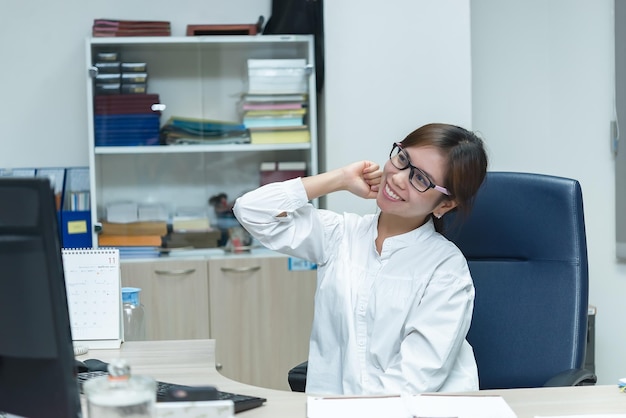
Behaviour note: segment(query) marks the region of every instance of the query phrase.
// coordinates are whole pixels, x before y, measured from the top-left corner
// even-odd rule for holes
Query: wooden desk
[[[133,373],[147,375],[161,381],[191,385],[213,385],[221,390],[264,397],[268,400],[264,406],[237,414],[241,418],[306,418],[306,394],[267,389],[243,384],[226,378],[216,371],[214,358],[215,348],[215,340],[186,340],[184,341],[166,341],[132,342],[124,343],[120,350],[92,350],[78,359],[96,358],[107,362],[114,358],[122,357],[129,361]],[[578,387],[528,389],[498,390],[464,393],[463,395],[501,395],[520,418],[532,418],[538,415],[568,415],[626,413],[626,393],[621,393],[615,385]]]
[[[239,413],[235,416],[242,418],[257,418],[306,417],[306,394],[269,389],[247,385],[228,379],[215,370],[215,340],[164,340],[162,341],[140,341],[123,343],[120,350],[96,350],[90,349],[88,353],[77,358],[81,360],[95,358],[107,362],[120,357],[125,359],[130,363],[132,373],[138,375],[148,375],[159,381],[190,385],[212,385],[223,391],[259,396],[267,399],[266,403],[261,407]]]

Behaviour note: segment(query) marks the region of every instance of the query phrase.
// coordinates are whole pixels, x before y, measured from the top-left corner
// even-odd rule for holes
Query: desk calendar
[[[119,348],[122,336],[121,313],[121,288],[119,250],[110,248],[104,249],[63,249],[62,253],[69,313],[73,340],[90,348]]]

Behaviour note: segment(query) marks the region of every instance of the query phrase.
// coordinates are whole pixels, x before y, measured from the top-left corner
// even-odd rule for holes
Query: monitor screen
[[[80,417],[80,395],[74,371],[74,356],[54,196],[48,178],[5,178],[0,179],[0,411],[29,418]]]

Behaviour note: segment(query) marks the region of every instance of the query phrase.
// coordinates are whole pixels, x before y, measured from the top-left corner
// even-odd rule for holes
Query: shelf
[[[107,208],[111,203],[128,201],[140,204],[159,204],[166,210],[168,219],[179,211],[191,208],[206,210],[210,217],[214,210],[208,202],[215,196],[226,193],[230,202],[261,184],[260,166],[267,162],[305,162],[307,176],[318,173],[317,100],[315,82],[315,60],[312,35],[220,35],[216,36],[151,37],[107,37],[86,39],[87,69],[91,69],[109,53],[122,63],[142,63],[146,70],[146,94],[158,95],[158,103],[162,104],[157,125],[154,116],[148,120],[125,117],[105,118],[101,116],[143,114],[146,110],[131,104],[132,100],[96,100],[96,91],[95,87],[105,85],[108,80],[98,80],[96,71],[86,71],[86,81],[91,194],[92,226],[107,216]],[[297,59],[314,71],[306,73],[306,125],[310,134],[308,142],[263,144],[255,143],[226,143],[219,140],[187,144],[156,145],[166,123],[173,117],[235,122],[242,122],[241,96],[249,90],[248,61],[252,59]],[[98,236],[93,232],[93,245],[97,246]],[[101,65],[104,74],[111,68]],[[150,145],[128,145],[124,144],[154,144]]]
[[[89,38],[92,45],[125,45],[168,44],[243,44],[266,43],[297,42],[306,42],[310,40],[313,35],[219,35],[217,36],[212,35],[208,36],[179,36],[129,37],[103,37]]]
[[[115,146],[95,147],[95,154],[101,155],[114,154],[152,154],[201,153],[238,152],[286,151],[291,150],[309,150],[311,147],[311,143],[296,143],[292,144],[228,144],[206,145],[174,145],[152,146]]]

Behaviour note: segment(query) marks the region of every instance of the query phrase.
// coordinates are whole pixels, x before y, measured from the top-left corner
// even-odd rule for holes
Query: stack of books
[[[158,94],[119,94],[115,95],[100,95],[94,97],[94,133],[96,146],[122,146],[159,145],[160,125],[160,119],[161,113],[158,109],[160,99]]]
[[[171,36],[171,26],[169,21],[144,21],[124,20],[102,19],[94,19],[92,30],[92,36],[97,37],[119,37],[142,36]]]
[[[161,143],[166,144],[205,144],[248,143],[250,139],[243,124],[236,122],[191,118],[173,116],[165,123],[160,132]]]
[[[125,223],[120,223],[101,221],[101,232],[98,236],[98,242],[99,246],[114,247],[125,247],[129,246],[136,247],[158,247],[162,246],[163,238],[167,235],[168,231],[167,221],[140,221]]]
[[[241,106],[243,123],[249,133],[251,144],[299,143],[310,142],[310,134],[307,119],[308,112],[307,103],[307,95],[298,93],[290,94],[256,94],[248,93],[243,96]]]
[[[300,143],[310,141],[310,134],[307,119],[307,74],[306,63],[304,59],[248,59],[248,90],[242,101],[242,120],[250,135],[250,143],[255,144]]]

